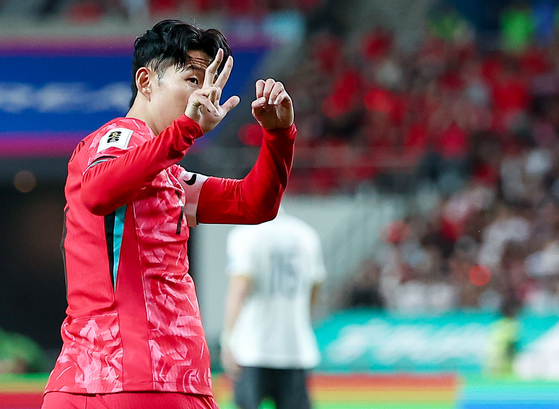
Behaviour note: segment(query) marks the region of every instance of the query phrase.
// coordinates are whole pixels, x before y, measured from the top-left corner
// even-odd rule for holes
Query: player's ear
[[[151,89],[152,70],[146,67],[140,67],[136,72],[135,79],[136,85],[138,92],[142,94],[145,98],[150,99]]]

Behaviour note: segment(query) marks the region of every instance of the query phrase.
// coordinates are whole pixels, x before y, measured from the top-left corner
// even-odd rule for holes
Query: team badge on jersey
[[[97,152],[100,152],[106,149],[113,147],[120,149],[126,149],[129,143],[133,131],[129,129],[123,128],[114,128],[106,133],[101,139],[98,148]]]

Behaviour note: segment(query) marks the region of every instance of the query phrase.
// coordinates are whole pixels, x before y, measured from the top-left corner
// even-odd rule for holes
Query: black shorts
[[[307,379],[307,371],[302,369],[282,369],[255,367],[241,367],[241,371],[235,382],[235,403],[242,409],[258,409],[261,402],[266,398],[270,398],[275,404],[277,409],[311,409],[310,401],[306,383]]]

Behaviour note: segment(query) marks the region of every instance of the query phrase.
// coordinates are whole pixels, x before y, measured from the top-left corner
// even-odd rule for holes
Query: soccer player
[[[311,323],[311,309],[317,298],[318,289],[326,277],[318,234],[306,223],[281,211],[274,221],[255,226],[244,226],[233,229],[229,235],[227,243],[228,269],[230,280],[226,304],[224,328],[221,343],[221,358],[224,367],[235,381],[234,395],[236,404],[242,409],[258,409],[263,398],[271,398],[279,409],[310,409],[310,400],[306,385],[307,371],[318,364],[320,357]]]
[[[210,361],[193,282],[188,273],[187,241],[190,227],[200,223],[260,223],[275,218],[291,170],[295,133],[292,101],[281,83],[270,79],[256,81],[256,98],[252,104],[252,114],[262,127],[264,136],[259,156],[251,172],[242,180],[226,179],[191,173],[177,165],[197,138],[214,128],[240,100],[236,95],[221,104],[219,99],[233,67],[230,49],[224,36],[218,30],[202,30],[175,19],[158,23],[135,41],[133,58],[132,105],[126,117],[114,119],[83,139],[75,149],[69,163],[65,193],[67,201],[62,244],[67,280],[67,317],[62,325],[63,347],[45,390],[43,409],[83,408],[156,409],[190,408],[218,408],[211,391]]]

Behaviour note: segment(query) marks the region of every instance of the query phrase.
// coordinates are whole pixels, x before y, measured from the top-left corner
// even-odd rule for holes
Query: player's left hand
[[[292,100],[281,82],[276,81],[269,77],[266,81],[261,79],[256,82],[256,98],[252,103],[252,113],[254,117],[263,128],[267,130],[281,129],[290,127],[294,121],[294,112]]]

